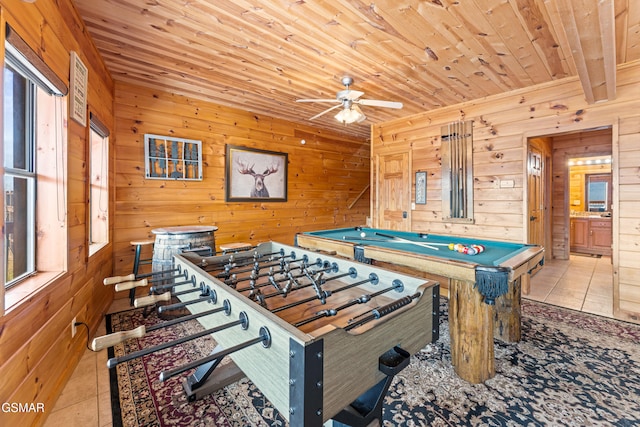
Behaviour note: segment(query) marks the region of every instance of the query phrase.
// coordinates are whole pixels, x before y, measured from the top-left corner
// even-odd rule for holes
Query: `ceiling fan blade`
[[[369,106],[382,107],[399,109],[403,108],[403,104],[401,102],[387,101],[377,100],[363,99],[358,100],[353,102],[362,105]]]
[[[337,100],[335,99],[297,99],[296,102],[312,102],[316,103],[331,102],[337,102]]]
[[[309,120],[313,120],[335,109],[342,107],[341,103],[336,105],[310,118]],[[335,103],[335,100],[334,101]]]

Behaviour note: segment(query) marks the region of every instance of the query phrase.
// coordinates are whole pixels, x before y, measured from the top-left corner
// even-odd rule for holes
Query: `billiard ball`
[[[360,235],[361,238],[365,238],[366,237],[366,233],[365,232],[361,232]]]

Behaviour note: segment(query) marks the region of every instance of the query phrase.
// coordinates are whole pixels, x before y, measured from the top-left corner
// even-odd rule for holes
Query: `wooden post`
[[[474,287],[474,283],[454,279],[450,279],[449,284],[450,295],[449,304],[449,321],[452,363],[457,374],[463,379],[471,383],[481,383],[495,375],[495,368],[493,340],[493,306],[484,303],[480,294]]]
[[[496,299],[496,304],[494,310],[494,337],[504,342],[518,342],[521,338],[521,283],[523,278],[528,279],[528,273],[509,283],[509,288],[507,294],[501,296]]]

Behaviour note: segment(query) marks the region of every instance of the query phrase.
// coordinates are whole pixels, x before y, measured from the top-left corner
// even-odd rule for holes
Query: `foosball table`
[[[136,306],[156,306],[159,313],[187,308],[190,314],[165,322],[169,324],[195,318],[205,327],[203,332],[177,341],[183,341],[211,334],[218,345],[211,354],[193,362],[162,373],[159,380],[191,372],[183,381],[185,392],[194,399],[228,384],[246,375],[293,426],[319,426],[331,420],[339,425],[368,425],[372,420],[381,418],[383,399],[394,375],[408,365],[410,357],[426,345],[438,339],[439,283],[297,247],[267,241],[251,250],[227,255],[201,256],[195,253],[175,255],[173,267],[160,273],[164,280],[150,289],[150,296],[136,299]],[[126,339],[139,337],[150,331],[142,327],[97,338],[91,344],[96,350]],[[171,342],[109,360],[108,367],[176,344]]]

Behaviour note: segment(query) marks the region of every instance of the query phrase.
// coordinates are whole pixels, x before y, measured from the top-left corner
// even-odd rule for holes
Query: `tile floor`
[[[531,289],[529,294],[522,297],[533,300],[608,317],[613,317],[613,271],[610,257],[595,257],[572,254],[569,260],[552,260],[545,259],[544,267],[531,279]]]
[[[572,255],[569,261],[545,260],[544,268],[531,279],[531,292],[525,298],[605,316],[612,317],[612,274],[611,259],[607,257],[598,258],[586,256]],[[106,366],[107,358],[107,351],[93,352],[87,349],[82,359],[48,417],[44,427],[103,427],[112,425],[109,383],[109,373]],[[109,312],[115,312],[128,309],[129,299],[115,300]],[[105,325],[103,321],[96,335],[104,335]]]

